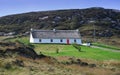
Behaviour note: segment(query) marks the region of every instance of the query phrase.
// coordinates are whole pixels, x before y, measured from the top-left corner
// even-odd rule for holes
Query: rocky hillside
[[[107,9],[102,8],[98,7],[92,7],[94,8],[81,9],[77,9],[63,10],[49,11],[33,12],[25,13],[21,14],[11,15],[0,17],[0,32],[13,32],[22,33],[30,30],[30,28],[41,29],[54,29],[52,28],[61,29],[80,29],[81,33],[84,35],[92,35],[93,27],[94,29],[93,25],[95,25],[96,33],[96,35],[103,37],[108,37],[120,34],[120,12],[119,10]]]
[[[118,10],[111,9],[107,9],[99,7],[92,7],[94,8],[78,9],[60,10],[48,11],[32,12],[20,14],[11,15],[0,17],[0,30],[1,34],[3,32],[7,33],[10,32],[14,32],[18,34],[23,33],[30,31],[30,28],[39,29],[54,29],[52,28],[61,29],[79,29],[84,40],[85,39],[86,41],[85,37],[87,37],[87,40],[91,41],[92,39],[93,41],[93,32],[95,28],[95,31],[96,39],[98,39],[98,41],[104,41],[105,43],[111,41],[113,45],[117,45],[120,44],[119,39],[120,35],[120,11]],[[89,38],[91,39],[88,39]]]
[[[0,42],[0,56],[3,57],[11,57],[15,56],[13,57],[18,56],[23,56],[23,57],[35,59],[38,58],[46,57],[46,56],[42,54],[38,55],[33,49],[34,48],[29,47],[29,44],[28,46],[23,44],[24,43],[21,43],[18,41],[14,42],[15,43],[11,42]]]
[[[17,75],[15,74],[22,75],[118,75],[120,74],[119,69],[120,71],[120,62],[118,61],[113,60],[107,61],[97,61],[82,59],[73,57],[65,56],[54,58],[49,56],[45,56],[42,54],[36,54],[36,52],[31,48],[30,47],[23,44],[17,41],[15,42],[0,42],[0,75]]]

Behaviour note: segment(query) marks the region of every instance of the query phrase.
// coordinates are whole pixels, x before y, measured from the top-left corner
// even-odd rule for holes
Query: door
[[[69,39],[67,39],[67,44],[69,44]]]

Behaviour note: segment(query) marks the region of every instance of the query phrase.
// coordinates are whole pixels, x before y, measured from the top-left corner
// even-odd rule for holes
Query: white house
[[[50,30],[35,30],[31,29],[30,36],[30,43],[52,43],[67,44],[74,44],[72,43],[82,44],[81,40],[81,36],[80,35],[79,30],[54,30],[56,29]]]

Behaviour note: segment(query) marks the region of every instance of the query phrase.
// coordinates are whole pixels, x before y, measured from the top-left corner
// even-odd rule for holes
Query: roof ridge
[[[78,29],[76,30],[54,30],[57,31],[80,31]],[[53,30],[39,30],[34,29],[34,30],[31,31],[55,31]]]

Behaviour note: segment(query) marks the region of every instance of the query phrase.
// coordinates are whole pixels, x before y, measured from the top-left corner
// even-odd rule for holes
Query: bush
[[[56,49],[56,53],[58,54],[59,53],[59,49],[57,47]]]
[[[80,53],[81,49],[80,45],[76,44],[72,44],[72,46],[78,50]]]
[[[12,62],[13,64],[21,67],[24,67],[24,64],[22,60],[20,60],[16,59],[16,60]]]
[[[90,69],[91,68],[96,67],[96,64],[89,64]]]
[[[35,48],[34,45],[33,45],[30,43],[26,44],[29,45],[27,46],[33,49]]]
[[[12,65],[10,63],[6,63],[4,67],[4,68],[8,70],[11,69],[12,69]]]

